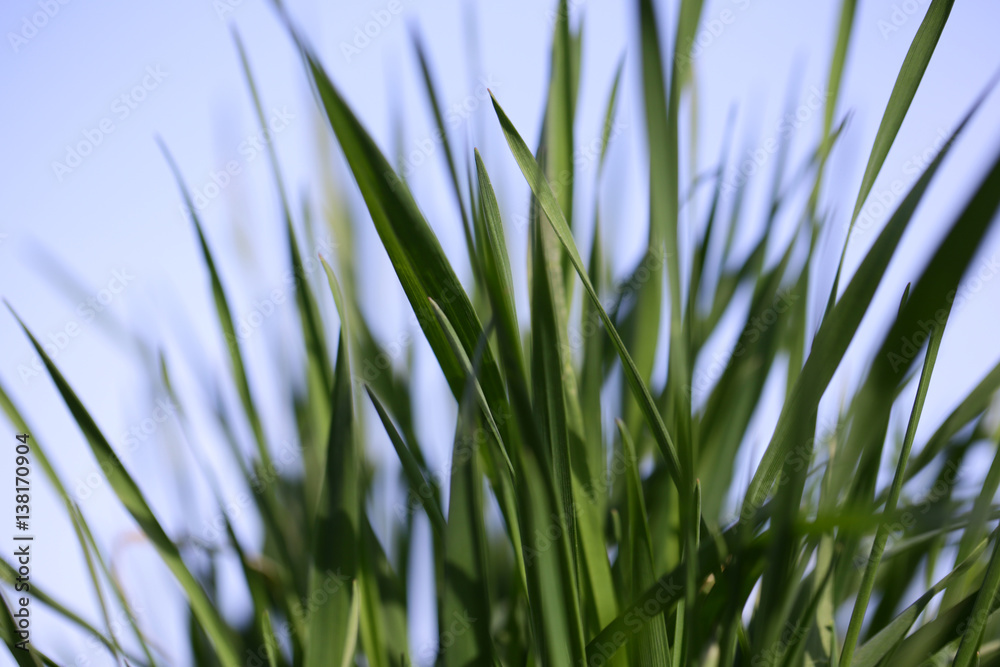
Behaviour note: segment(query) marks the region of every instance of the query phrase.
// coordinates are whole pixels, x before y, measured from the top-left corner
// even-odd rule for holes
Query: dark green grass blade
[[[483,329],[469,298],[459,282],[438,241],[410,194],[341,96],[314,55],[303,43],[293,28],[289,29],[298,44],[311,79],[367,205],[376,229],[420,325],[456,398],[461,396],[465,375],[429,304],[431,298],[438,302],[452,324],[467,355],[471,355]],[[496,417],[506,409],[506,400],[498,367],[488,347],[484,354],[481,384]]]

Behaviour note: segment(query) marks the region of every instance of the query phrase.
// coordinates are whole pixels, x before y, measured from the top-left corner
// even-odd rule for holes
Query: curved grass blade
[[[121,462],[91,416],[45,351],[14,311],[10,310],[28,336],[47,369],[64,401],[87,440],[94,455],[102,469],[115,471],[106,478],[122,503],[154,546],[185,592],[194,614],[208,636],[220,660],[225,667],[236,667],[239,663],[238,652],[231,631],[200,585],[185,565],[177,547],[161,526],[149,507],[140,489],[124,468]]]
[[[511,150],[532,191],[539,202],[557,236],[566,250],[572,264],[581,280],[605,327],[622,361],[625,377],[640,406],[667,463],[672,477],[677,481],[680,470],[676,450],[648,389],[591,283],[572,236],[551,189],[534,157],[494,97],[493,104]]]

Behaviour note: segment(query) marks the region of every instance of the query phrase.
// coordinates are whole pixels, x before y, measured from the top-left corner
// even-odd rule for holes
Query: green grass
[[[221,276],[180,170],[163,147],[189,209],[223,338],[240,412],[215,411],[265,532],[257,545],[239,541],[224,509],[216,475],[192,441],[192,456],[213,493],[226,528],[216,548],[181,543],[167,534],[85,405],[23,323],[23,327],[119,499],[176,579],[190,610],[188,651],[197,665],[398,666],[429,662],[445,665],[753,665],[1000,665],[1000,542],[997,529],[1000,456],[995,456],[978,498],[962,499],[953,474],[978,444],[998,445],[983,416],[1000,384],[998,363],[923,443],[915,440],[956,290],[1000,207],[1000,154],[943,224],[948,229],[900,300],[881,340],[856,391],[843,397],[835,425],[820,422],[818,411],[921,201],[979,102],[894,210],[852,276],[843,272],[847,240],[832,285],[814,284],[819,236],[845,222],[822,208],[826,164],[843,126],[836,114],[857,2],[843,1],[830,67],[822,135],[799,175],[786,174],[786,144],[775,162],[770,204],[762,220],[742,209],[743,184],[729,204],[723,200],[732,135],[726,131],[721,161],[701,179],[711,202],[687,239],[680,232],[683,152],[680,132],[698,133],[680,121],[695,78],[689,54],[664,49],[664,44],[691,45],[703,6],[699,0],[681,1],[670,40],[659,34],[652,0],[635,1],[641,39],[633,50],[642,74],[650,197],[647,248],[625,282],[613,287],[601,230],[645,221],[580,222],[574,209],[574,126],[581,75],[579,33],[570,28],[565,0],[556,12],[543,128],[538,145],[530,146],[494,95],[495,132],[521,171],[533,195],[528,216],[528,303],[517,302],[505,221],[481,154],[458,155],[446,140],[441,167],[460,211],[472,280],[463,285],[422,210],[290,19],[276,6],[357,187],[369,214],[350,221],[335,213],[318,223],[294,210],[273,145],[269,154],[295,286],[303,359],[287,402],[301,448],[302,474],[273,476],[272,453]],[[387,353],[370,329],[358,286],[367,276],[351,258],[352,227],[372,224],[458,408],[450,464],[445,474],[431,468],[415,427],[412,365],[398,363],[364,380],[358,370]],[[15,428],[35,433],[34,454],[67,509],[103,614],[97,628],[44,588],[33,587],[33,598],[99,641],[120,662],[163,665],[168,658],[135,622],[128,638],[111,633],[110,611],[128,604],[83,516],[48,461],[56,451],[21,418],[14,396],[0,386],[0,404]],[[852,228],[903,123],[954,3],[933,0],[901,66],[857,192],[836,194]],[[407,618],[415,520],[422,513],[430,525],[438,647],[411,653]],[[401,464],[402,503],[393,514],[390,545],[379,540],[369,515],[373,471],[365,443],[383,429]],[[744,332],[701,407],[692,408],[695,364],[739,293],[751,294]],[[236,627],[222,616],[215,577],[190,570],[185,556],[192,547],[237,558],[252,604],[252,622]],[[770,376],[785,373],[781,413],[756,469],[742,470],[747,432]],[[310,281],[298,238],[312,239],[324,223],[339,240],[333,256],[322,258],[327,281]],[[9,601],[0,630],[18,665],[56,664],[38,648],[17,650]],[[597,175],[600,182],[616,112],[621,66],[608,90]],[[429,110],[445,132],[430,59],[415,38]],[[182,407],[169,378],[176,360],[162,356],[150,380]],[[263,124],[261,97],[239,36],[234,36],[254,109]],[[752,249],[743,255],[732,247],[737,225],[761,230]],[[653,382],[661,330],[668,334],[666,381]],[[792,239],[782,242],[773,232],[779,214],[800,220]],[[922,354],[901,356],[898,342],[921,331]],[[737,518],[725,517],[727,493],[736,484],[743,500]],[[250,432],[256,452],[247,458],[235,441],[238,432]],[[901,439],[890,430],[892,411],[909,416]],[[891,461],[889,487],[877,485],[882,460]],[[12,582],[15,564],[4,562],[0,577]],[[794,211],[796,191],[811,193]],[[915,385],[912,404],[898,398]],[[492,505],[502,521],[486,521]]]

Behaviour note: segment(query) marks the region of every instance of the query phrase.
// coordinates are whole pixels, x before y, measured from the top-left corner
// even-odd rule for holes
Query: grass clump
[[[303,360],[290,404],[301,452],[301,475],[277,475],[223,282],[178,168],[165,150],[184,196],[206,267],[241,414],[217,411],[264,528],[262,544],[242,543],[223,509],[224,536],[216,547],[182,545],[165,531],[81,400],[32,336],[32,342],[120,500],[175,576],[190,608],[190,654],[196,665],[412,665],[833,665],[1000,664],[1000,543],[997,532],[1000,457],[995,457],[977,498],[959,495],[954,473],[978,443],[998,443],[984,416],[1000,383],[1000,364],[992,368],[924,443],[915,440],[955,292],[1000,206],[1000,155],[996,156],[903,296],[860,384],[828,424],[818,410],[921,200],[974,108],[892,213],[852,276],[842,271],[848,238],[831,286],[815,282],[820,234],[838,217],[821,208],[825,168],[844,124],[835,115],[857,5],[842,2],[820,141],[796,175],[786,169],[788,143],[781,144],[765,219],[755,221],[741,206],[744,183],[726,200],[728,136],[720,163],[696,185],[710,189],[709,208],[681,234],[682,196],[681,106],[694,77],[689,50],[665,50],[664,44],[692,45],[702,10],[700,0],[680,1],[672,39],[662,39],[651,0],[636,0],[650,187],[647,247],[627,280],[612,289],[599,216],[584,226],[574,208],[574,125],[580,76],[580,33],[571,29],[565,0],[556,13],[542,137],[531,147],[494,96],[496,127],[530,188],[527,304],[515,300],[509,233],[480,152],[463,157],[445,141],[446,175],[459,207],[472,279],[463,285],[421,208],[287,15],[277,7],[368,210],[361,224],[372,224],[459,410],[447,473],[432,470],[415,427],[413,378],[397,366],[363,377],[357,370],[386,353],[369,326],[358,285],[363,276],[344,241],[323,261],[326,284],[309,281],[298,236],[313,237],[313,221],[293,213],[273,144],[268,147],[295,286]],[[852,228],[900,128],[950,13],[952,2],[933,0],[903,62],[872,148],[850,221]],[[414,524],[421,513],[429,520],[438,642],[415,652],[407,635]],[[373,429],[383,429],[400,461],[406,498],[386,540],[371,527],[372,467],[365,448]],[[702,384],[694,375],[699,356],[741,293],[751,295],[742,333],[717,380]],[[37,590],[35,596],[130,664],[160,664],[169,657],[136,626],[126,644]],[[780,414],[760,461],[743,487],[739,462],[769,377],[784,375]],[[73,518],[99,599],[126,602],[86,524],[37,443],[43,466]],[[221,615],[213,565],[222,555],[235,556],[252,601],[252,621],[238,626]],[[600,180],[615,114],[621,67],[608,93],[597,175]],[[436,122],[447,139],[429,61],[418,42],[422,78]],[[734,249],[734,230],[750,224],[761,230],[748,254]],[[161,356],[153,380],[182,405],[169,380],[172,360]],[[241,42],[235,39],[260,123],[263,109]],[[213,568],[195,573],[182,551],[206,549]],[[665,382],[653,382],[661,330],[667,337]],[[799,220],[794,234],[783,242],[774,232],[779,215]],[[27,428],[7,392],[0,389],[0,402],[17,428]],[[900,443],[890,432],[892,410],[910,415]],[[41,651],[11,651],[20,664],[52,663]],[[898,341],[920,331],[920,354],[900,354]],[[244,420],[255,449],[245,456],[232,435],[243,430]],[[743,501],[732,516],[725,500],[735,484]],[[888,485],[878,483],[883,458],[893,461]],[[222,507],[215,470],[202,469]],[[9,648],[14,642],[9,611],[2,629]],[[346,241],[351,229],[340,219],[332,231]],[[915,384],[913,403],[898,398]],[[692,386],[706,397],[694,406]],[[501,520],[486,520],[494,505]]]

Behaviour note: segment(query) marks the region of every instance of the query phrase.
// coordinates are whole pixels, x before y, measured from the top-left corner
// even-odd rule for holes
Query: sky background
[[[432,466],[446,466],[456,411],[424,340],[416,335],[405,299],[317,107],[287,33],[265,0],[176,0],[172,2],[9,0],[0,7],[0,80],[4,160],[0,164],[0,292],[37,336],[55,346],[54,359],[123,458],[170,533],[202,536],[215,510],[193,466],[176,418],[161,418],[164,396],[146,382],[144,360],[118,327],[137,332],[152,348],[164,351],[194,427],[185,436],[222,474],[226,498],[241,489],[217,430],[211,424],[202,379],[227,372],[204,267],[157,137],[168,147],[192,192],[206,199],[200,214],[239,322],[284,281],[284,239],[263,141],[273,141],[298,215],[305,203],[321,211],[325,171],[333,172],[341,197],[357,219],[355,255],[374,331],[383,343],[414,338],[419,430]],[[329,74],[388,156],[402,155],[411,189],[464,281],[470,277],[460,227],[409,36],[412,28],[424,37],[458,151],[478,147],[496,184],[514,258],[518,298],[527,299],[523,260],[528,189],[511,158],[484,90],[491,89],[529,144],[537,142],[547,79],[554,1],[371,0],[325,3],[301,0],[286,3],[293,18],[319,53]],[[839,2],[717,0],[706,2],[697,57],[696,173],[716,166],[729,108],[737,109],[735,164],[784,133],[783,113],[798,112],[790,165],[798,165],[819,138],[828,67],[839,11]],[[583,62],[575,143],[583,158],[576,187],[580,239],[589,239],[595,187],[601,188],[603,230],[617,277],[627,274],[645,244],[648,193],[635,4],[609,0],[570,1],[573,25],[583,24]],[[178,664],[185,664],[183,614],[174,582],[96,473],[96,462],[12,316],[0,310],[0,379],[24,413],[115,564],[144,627]],[[851,120],[830,162],[823,202],[833,221],[822,239],[816,282],[828,290],[870,147],[896,75],[929,1],[861,0],[837,115]],[[909,186],[1000,65],[1000,47],[995,38],[1000,5],[988,0],[957,2],[916,98],[871,194],[894,206],[893,183]],[[930,189],[822,406],[827,415],[858,382],[907,282],[915,277],[1000,146],[1000,94],[989,96]],[[917,446],[999,357],[1000,280],[967,281],[966,300],[951,316],[917,440]],[[32,470],[33,578],[95,624],[100,614],[68,519],[36,463]],[[292,425],[279,402],[290,386],[282,364],[297,357],[294,308],[285,303],[252,332],[244,347],[253,386],[274,450],[294,452]],[[110,656],[41,610],[33,619],[33,641],[63,664],[112,664]],[[616,133],[601,184],[588,148],[599,136],[614,70],[625,57]],[[371,458],[384,467],[371,521],[383,534],[390,524],[396,464],[380,431],[370,428]],[[428,569],[411,590],[411,642],[418,657],[435,639]],[[745,249],[758,231],[774,156],[765,156],[762,171],[750,178],[750,217],[738,240]],[[237,30],[247,49],[272,131],[266,135],[256,123],[231,31]],[[774,384],[747,440],[747,458],[759,457],[771,431],[784,387]],[[866,211],[846,261],[851,273],[887,217],[875,207]],[[716,336],[694,372],[708,373],[738,333],[745,306],[730,313],[730,336]],[[233,568],[222,568],[225,614],[240,619],[248,599]],[[972,265],[975,271],[996,263],[1000,238],[995,228]],[[658,3],[662,35],[673,35],[674,2]],[[233,517],[250,544],[261,533],[254,517]],[[305,253],[330,255],[338,239],[322,236]],[[357,35],[380,16],[385,24],[366,43]],[[82,141],[94,147],[78,160],[67,154]],[[0,553],[10,559],[13,541],[0,536]],[[984,471],[961,472],[971,489]],[[416,540],[426,548],[428,528],[421,523]],[[14,441],[8,424],[0,436]]]

